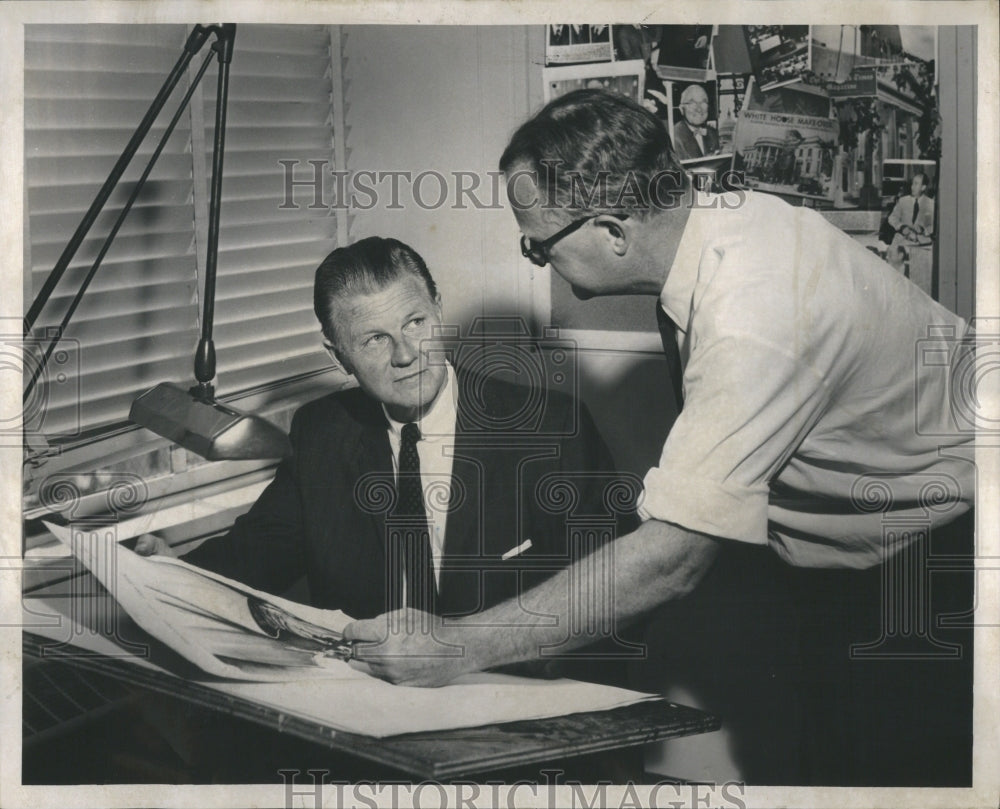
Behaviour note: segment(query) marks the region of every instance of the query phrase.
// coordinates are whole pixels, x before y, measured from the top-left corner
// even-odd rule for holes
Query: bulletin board
[[[886,258],[912,252],[921,262],[936,266],[936,246],[931,228],[914,247],[887,228],[888,217],[899,198],[909,192],[914,174],[926,176],[926,197],[934,199],[942,144],[937,86],[937,27],[930,26],[854,25],[608,25],[610,45],[604,45],[605,26],[590,26],[586,48],[580,26],[558,26],[562,40],[554,37],[556,26],[545,27],[545,101],[559,93],[549,77],[560,72],[600,75],[622,62],[641,77],[626,89],[641,93],[641,103],[661,120],[670,133],[676,156],[702,189],[718,191],[736,175],[743,187],[779,196],[792,204],[817,208],[833,221],[863,222],[863,232],[851,232]],[[657,347],[655,312],[647,299],[627,295],[578,300],[568,285],[553,271],[550,283],[552,323],[594,347]],[[933,296],[939,297],[934,274],[929,270],[912,279]],[[575,51],[570,42],[574,30],[580,42]],[[599,28],[600,50],[592,43]]]

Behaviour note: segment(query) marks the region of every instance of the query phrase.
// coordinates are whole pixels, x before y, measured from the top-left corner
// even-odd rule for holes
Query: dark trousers
[[[967,514],[945,527],[934,529],[926,545],[914,548],[893,567],[878,566],[865,571],[797,569],[782,562],[769,549],[728,543],[712,571],[691,596],[654,615],[647,636],[650,657],[633,672],[635,686],[655,690],[681,683],[700,698],[702,708],[719,714],[747,783],[853,786],[967,786],[971,785],[973,642],[970,611],[973,605],[973,515]],[[927,583],[917,592],[917,579]]]

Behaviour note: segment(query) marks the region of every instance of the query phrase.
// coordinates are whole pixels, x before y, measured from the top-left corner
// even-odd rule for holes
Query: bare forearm
[[[634,531],[572,565],[525,594],[486,611],[457,620],[442,620],[408,610],[352,623],[345,628],[345,637],[361,642],[356,651],[357,660],[373,674],[394,683],[413,685],[442,685],[465,673],[541,657],[546,647],[557,646],[561,652],[601,639],[588,629],[596,625],[610,629],[621,625],[658,605],[685,595],[699,582],[717,553],[717,539],[651,520]]]
[[[477,615],[446,623],[440,630],[442,641],[463,645],[470,671],[538,657],[543,647],[557,645],[564,651],[595,641],[593,633],[574,633],[572,628],[581,616],[597,616],[606,625],[621,627],[634,618],[661,604],[688,594],[708,569],[717,551],[717,540],[657,521],[649,521],[634,532],[572,565],[525,594]],[[600,575],[608,564],[610,575]]]

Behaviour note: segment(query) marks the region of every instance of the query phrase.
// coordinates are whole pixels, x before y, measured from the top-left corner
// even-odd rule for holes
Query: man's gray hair
[[[695,90],[701,90],[707,100],[708,94],[700,84],[689,84],[683,91],[681,95],[681,105],[685,104],[691,100]]]

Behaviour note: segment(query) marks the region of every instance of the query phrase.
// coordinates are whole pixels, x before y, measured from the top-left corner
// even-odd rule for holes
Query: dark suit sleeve
[[[561,522],[552,533],[568,537],[570,531],[584,530],[588,520],[597,529],[594,539],[605,537],[609,518],[614,520],[614,538],[630,533],[639,526],[635,500],[641,490],[641,480],[634,475],[617,471],[610,452],[585,405],[571,400],[566,412],[567,418],[572,417],[572,408],[577,408],[576,430],[562,439],[558,473],[567,481],[572,481],[580,497],[572,511],[574,526],[569,523],[570,514],[563,514]],[[637,623],[629,629],[616,625],[612,636],[595,637],[595,642],[575,651],[577,656],[537,661],[518,673],[539,674],[538,667],[548,676],[560,676],[621,686],[627,686],[627,675],[623,655],[636,651],[635,643],[641,638],[642,626]],[[579,551],[590,552],[595,547],[586,543],[581,548],[568,548],[570,554],[565,561],[570,565]]]
[[[585,405],[579,400],[552,393],[553,419],[549,426],[559,435],[557,457],[537,466],[534,476],[527,481],[532,522],[526,527],[541,552],[569,564],[582,553],[588,553],[589,540],[580,545],[584,532],[591,538],[608,536],[610,526],[616,537],[632,531],[638,526],[634,500],[641,490],[641,481],[636,476],[620,473],[616,469],[610,452]],[[635,497],[622,496],[631,487]]]
[[[297,413],[290,429],[294,455],[279,464],[274,478],[248,512],[237,519],[227,535],[208,539],[200,546],[184,556],[185,561],[236,580],[255,588],[274,593],[283,592],[305,573],[303,542],[303,522],[296,467],[296,455],[304,434],[300,417]]]
[[[709,127],[705,138],[706,146],[706,155],[710,155],[718,152],[720,148],[720,141],[718,133],[715,128]]]
[[[561,454],[561,467],[569,476],[581,472],[587,473],[580,478],[580,513],[599,515],[612,513],[616,519],[616,536],[621,536],[636,529],[640,522],[636,512],[635,498],[627,493],[641,484],[634,476],[619,472],[615,466],[612,455],[592,418],[588,408],[581,401],[576,404],[579,409],[579,430],[564,442]],[[642,489],[635,488],[636,495]]]
[[[679,159],[684,160],[700,156],[697,152],[697,146],[683,121],[678,121],[674,126],[672,133],[672,146],[674,151]]]

